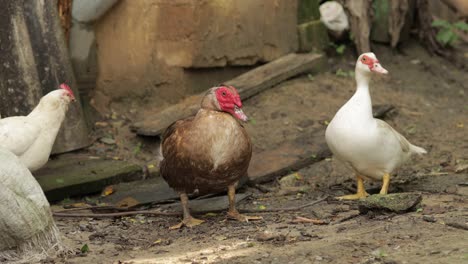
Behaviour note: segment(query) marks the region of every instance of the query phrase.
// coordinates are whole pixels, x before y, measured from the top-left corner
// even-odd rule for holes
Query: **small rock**
[[[369,211],[382,211],[391,212],[402,213],[415,210],[422,200],[422,195],[418,193],[393,193],[395,194],[379,195],[372,195],[358,202],[359,208],[358,208],[360,213],[366,213]]]
[[[291,174],[290,174],[283,177],[279,180],[280,185],[282,188],[289,187],[295,187],[301,185],[302,185],[303,181],[304,180],[302,175],[296,172]]]
[[[115,139],[108,137],[104,137],[100,138],[100,140],[101,142],[106,144],[111,145],[116,143]]]
[[[424,221],[432,223],[437,222],[437,221],[433,216],[425,215],[424,214],[423,219]]]
[[[272,240],[275,238],[275,235],[270,232],[264,232],[260,233],[257,237],[257,241],[261,241],[262,242]]]
[[[273,233],[267,231],[260,233],[257,237],[257,241],[263,242],[268,241],[274,240],[277,241],[283,241],[287,238],[283,235],[278,233]]]

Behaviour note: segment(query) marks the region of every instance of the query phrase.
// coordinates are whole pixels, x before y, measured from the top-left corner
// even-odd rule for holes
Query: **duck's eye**
[[[223,98],[225,95],[226,97],[226,92],[224,90],[222,93]]]

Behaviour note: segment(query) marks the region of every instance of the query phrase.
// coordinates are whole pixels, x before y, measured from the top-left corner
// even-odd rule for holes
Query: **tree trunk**
[[[447,52],[437,40],[436,37],[436,30],[432,26],[432,16],[429,7],[429,0],[417,0],[417,14],[419,25],[419,36],[422,42],[426,47],[430,53],[435,54],[442,56],[447,57],[449,56],[449,52]]]
[[[77,103],[71,104],[67,116],[57,137],[53,152],[58,153],[81,148],[89,144],[88,131],[79,99],[78,92],[63,34],[59,21],[56,0],[0,0],[0,24],[3,28],[0,32],[0,55],[2,59],[0,74],[0,113],[2,117],[21,115],[27,115],[36,105],[42,96],[53,90],[57,89],[60,83],[66,82],[71,86],[77,98]]]
[[[350,25],[356,47],[358,54],[371,51],[370,48],[370,41],[369,37],[372,18],[372,0],[344,0],[346,10],[349,16]]]

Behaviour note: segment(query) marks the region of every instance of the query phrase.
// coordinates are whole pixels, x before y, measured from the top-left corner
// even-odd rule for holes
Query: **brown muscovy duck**
[[[240,215],[235,206],[235,187],[240,178],[246,175],[251,158],[252,150],[250,139],[245,129],[239,121],[247,121],[247,117],[241,109],[242,103],[235,87],[222,85],[210,89],[202,99],[201,108],[195,116],[177,121],[167,128],[162,137],[161,147],[163,158],[160,167],[161,174],[168,184],[179,193],[183,209],[183,221],[177,225],[171,227],[171,229],[178,229],[184,225],[190,227],[200,224],[204,221],[193,218],[189,212],[187,195],[192,193],[205,194],[217,192],[228,189],[229,205],[228,217],[243,221],[262,219],[258,217]]]

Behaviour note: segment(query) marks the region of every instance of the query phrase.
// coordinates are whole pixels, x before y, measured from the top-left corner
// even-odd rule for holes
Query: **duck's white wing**
[[[0,147],[7,149],[13,153],[18,156],[22,155],[35,141],[38,137],[41,131],[40,126],[34,123],[29,118],[22,116],[17,117],[11,117],[5,118],[0,120]]]
[[[398,141],[400,146],[403,153],[407,153],[410,151],[410,147],[411,145],[408,140],[394,129],[388,124],[380,119],[376,119],[378,128],[381,132],[382,134],[387,135],[392,135]]]

